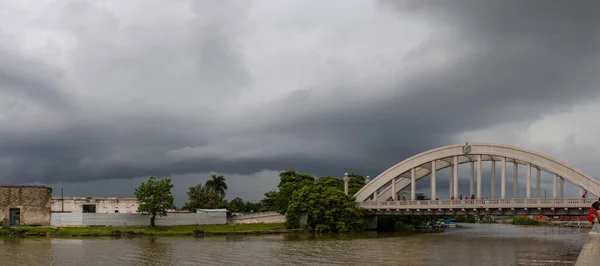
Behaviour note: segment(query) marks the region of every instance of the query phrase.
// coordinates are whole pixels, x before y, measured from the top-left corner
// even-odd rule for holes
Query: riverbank
[[[37,236],[60,237],[79,237],[102,236],[201,236],[224,235],[241,235],[264,234],[278,234],[300,232],[304,230],[290,229],[285,229],[284,223],[271,223],[267,224],[259,223],[257,224],[244,224],[232,225],[228,224],[222,225],[165,226],[147,227],[53,227],[31,226],[21,226],[13,227],[8,229],[0,228],[0,236]]]

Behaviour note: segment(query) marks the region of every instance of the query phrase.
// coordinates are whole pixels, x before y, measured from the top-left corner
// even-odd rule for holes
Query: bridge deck
[[[432,200],[410,201],[361,202],[357,202],[357,206],[361,207],[372,213],[414,215],[453,215],[504,214],[525,215],[532,214],[555,215],[585,215],[591,205],[595,200],[591,199],[545,199],[508,199],[486,200]]]

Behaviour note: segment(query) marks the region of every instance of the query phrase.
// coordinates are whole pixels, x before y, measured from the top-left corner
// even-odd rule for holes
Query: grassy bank
[[[258,224],[222,225],[166,226],[146,227],[59,227],[23,226],[13,227],[8,229],[0,228],[0,236],[181,236],[222,235],[245,234],[259,234],[278,233],[295,232],[299,230],[289,230],[285,229],[283,223],[265,224]]]

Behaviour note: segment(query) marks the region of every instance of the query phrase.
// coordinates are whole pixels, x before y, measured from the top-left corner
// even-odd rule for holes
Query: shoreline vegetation
[[[56,227],[34,226],[19,226],[8,228],[0,228],[0,237],[3,236],[7,237],[12,236],[22,237],[33,236],[56,237],[90,237],[111,236],[115,237],[124,236],[205,236],[236,235],[282,234],[303,232],[306,230],[298,229],[286,229],[283,223],[260,223],[256,224],[246,224],[200,225],[173,226],[137,227],[109,227],[101,226],[79,227]]]
[[[251,235],[277,234],[300,233],[311,232],[304,229],[286,229],[285,223],[258,223],[256,224],[238,224],[208,225],[163,226],[157,226],[153,227],[147,226],[130,227],[122,226],[118,227],[108,226],[68,227],[30,226],[17,226],[9,228],[0,228],[0,237],[112,237],[160,236],[193,236],[197,237],[210,236]],[[519,218],[510,223],[502,223],[518,226],[537,226],[560,227],[580,227],[584,228],[593,226],[587,223],[575,224],[552,224],[540,222],[529,218]],[[419,225],[407,223],[395,223],[395,226],[381,231],[414,232],[420,232]],[[468,226],[457,224],[457,228],[468,228]]]

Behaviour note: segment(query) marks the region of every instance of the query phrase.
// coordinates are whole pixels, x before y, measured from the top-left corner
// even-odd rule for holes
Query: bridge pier
[[[365,226],[365,230],[375,230],[377,229],[377,225],[378,221],[377,216],[373,216],[375,215],[371,216],[366,216],[366,218],[367,222]]]

